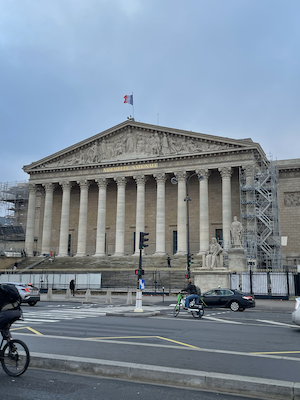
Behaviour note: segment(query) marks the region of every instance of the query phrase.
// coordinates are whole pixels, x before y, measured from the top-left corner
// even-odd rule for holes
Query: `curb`
[[[105,360],[99,360],[91,358],[81,358],[72,356],[54,355],[39,353],[31,353],[31,358],[30,367],[35,368],[105,377],[117,378],[144,382],[175,385],[182,387],[195,388],[221,392],[259,397],[263,399],[282,400],[300,400],[300,383],[274,380],[251,377],[191,370],[133,363],[121,362]]]
[[[158,315],[162,315],[160,311],[146,312],[134,312],[130,311],[126,312],[106,312],[106,316],[123,317],[149,317]]]

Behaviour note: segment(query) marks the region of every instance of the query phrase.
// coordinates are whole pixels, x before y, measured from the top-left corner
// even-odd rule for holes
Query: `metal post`
[[[190,199],[189,196],[188,185],[190,177],[194,175],[194,174],[187,179],[186,180],[186,199],[185,199],[187,203],[186,205],[186,209],[187,227],[187,277],[189,280],[190,276],[190,267],[189,263],[190,257],[190,249],[189,230],[189,203]]]

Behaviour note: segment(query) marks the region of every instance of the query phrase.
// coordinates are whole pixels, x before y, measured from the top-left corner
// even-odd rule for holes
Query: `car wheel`
[[[236,301],[232,301],[230,305],[230,309],[234,312],[237,312],[239,310],[240,306],[238,302]]]
[[[31,306],[35,306],[37,303],[37,301],[32,301],[27,303]]]

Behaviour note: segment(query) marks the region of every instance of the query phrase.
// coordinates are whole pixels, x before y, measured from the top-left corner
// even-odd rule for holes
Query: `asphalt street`
[[[140,371],[145,370],[145,376],[135,376],[135,379],[147,381],[156,374],[162,377],[164,371],[169,371],[169,376],[176,374],[176,384],[180,384],[177,373],[182,372],[179,376],[190,376],[189,370],[194,374],[205,374],[205,385],[191,382],[189,386],[212,388],[207,386],[208,374],[214,374],[214,388],[234,392],[237,387],[249,387],[242,392],[247,395],[250,386],[264,385],[255,395],[265,397],[268,385],[275,382],[285,391],[276,390],[281,397],[268,397],[285,399],[286,393],[292,391],[292,397],[296,394],[300,380],[299,371],[299,340],[300,329],[291,323],[291,314],[295,302],[257,302],[257,308],[236,313],[223,309],[206,309],[203,319],[196,319],[185,313],[180,313],[177,318],[173,318],[172,305],[173,299],[149,298],[144,299],[145,318],[133,313],[134,306],[126,305],[124,299],[112,298],[111,304],[104,303],[103,298],[85,304],[84,299],[75,298],[68,302],[61,301],[41,302],[35,307],[24,306],[24,322],[14,325],[13,335],[25,341],[29,346],[33,359],[31,365],[44,368],[48,367],[60,370],[68,370],[67,364],[74,365],[81,365],[81,373],[92,372],[91,364],[96,361],[103,366],[104,372],[114,367],[113,375],[117,369],[129,368],[131,372],[123,378],[133,379],[136,365]],[[222,382],[231,382],[233,376],[237,378],[234,389],[230,384],[227,389]],[[165,379],[164,383],[172,383]],[[55,358],[56,368],[53,364]]]

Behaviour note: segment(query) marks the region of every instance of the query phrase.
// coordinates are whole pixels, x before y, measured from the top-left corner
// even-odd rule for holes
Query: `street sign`
[[[140,290],[144,290],[145,288],[145,280],[143,279],[139,279],[139,288]]]

